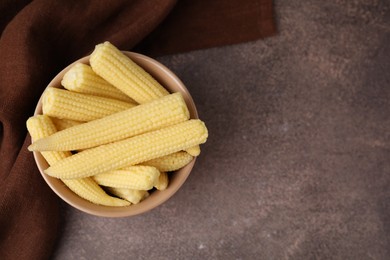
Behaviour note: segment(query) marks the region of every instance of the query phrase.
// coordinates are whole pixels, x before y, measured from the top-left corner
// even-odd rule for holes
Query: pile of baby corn
[[[90,57],[90,65],[77,63],[64,76],[61,83],[64,88],[47,88],[42,97],[42,115],[31,116],[27,121],[27,128],[32,138],[32,144],[27,148],[31,151],[39,151],[50,166],[43,172],[53,177],[60,178],[67,187],[81,197],[93,203],[108,206],[125,206],[138,203],[149,196],[149,191],[167,189],[169,182],[169,172],[176,171],[191,162],[200,152],[199,145],[205,142],[208,136],[207,128],[203,122],[197,119],[191,119],[185,101],[180,93],[170,93],[149,74],[109,42],[97,45]]]

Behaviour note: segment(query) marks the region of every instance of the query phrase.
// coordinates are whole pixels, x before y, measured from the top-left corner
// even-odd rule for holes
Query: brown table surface
[[[63,213],[62,234],[54,254],[53,259],[389,259],[390,203],[390,1],[341,0],[317,1],[312,0],[292,1],[276,0],[275,5],[279,34],[266,40],[169,56],[159,57],[160,61],[177,73],[192,93],[201,117],[207,124],[210,135],[192,174],[179,192],[162,206],[143,215],[129,218],[113,219],[94,217],[62,204]]]

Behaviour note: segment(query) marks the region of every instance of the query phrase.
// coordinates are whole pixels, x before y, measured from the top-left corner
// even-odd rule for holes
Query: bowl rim
[[[117,207],[113,207],[95,204],[82,198],[77,195],[67,187],[63,183],[60,179],[49,176],[42,172],[49,166],[39,151],[33,151],[34,159],[40,173],[45,181],[56,194],[69,205],[79,210],[94,216],[116,218],[133,216],[145,213],[161,205],[173,196],[182,186],[189,176],[195,164],[197,156],[192,161],[183,168],[169,174],[178,175],[175,179],[174,185],[168,185],[167,189],[163,191],[154,190],[148,198],[137,204],[133,204],[129,206]],[[190,93],[182,81],[169,69],[158,61],[142,54],[129,51],[121,51],[142,67],[149,66],[155,67],[154,69],[165,72],[159,76],[169,77],[167,78],[175,83],[165,87],[170,91],[171,85],[178,86],[178,91],[182,93],[190,112],[190,117],[194,119],[198,119],[198,113],[192,97]],[[60,82],[63,76],[69,69],[77,63],[89,64],[90,54],[73,62],[60,71],[48,84],[39,99],[34,112],[34,116],[42,114],[42,98],[44,91],[48,88],[52,87],[61,88]],[[156,75],[144,68],[148,72],[157,79]]]

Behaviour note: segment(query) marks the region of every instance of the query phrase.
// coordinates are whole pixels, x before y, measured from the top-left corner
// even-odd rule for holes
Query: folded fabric
[[[272,7],[272,0],[243,0],[239,1],[231,0],[196,1],[186,0],[182,0],[177,3],[172,11],[163,22],[136,47],[136,50],[151,55],[169,54],[189,51],[197,49],[240,43],[255,40],[273,35],[276,31],[273,15]]]
[[[272,0],[220,1],[198,1],[152,0],[112,1],[94,0],[96,1],[7,0],[0,2],[0,27],[1,31],[0,46],[0,185],[0,255],[2,259],[49,259],[58,236],[60,217],[57,197],[45,184],[36,167],[32,154],[27,151],[27,147],[31,142],[26,130],[25,123],[28,117],[32,115],[36,103],[45,87],[60,70],[73,61],[91,52],[96,44],[108,40],[120,48],[127,50],[137,50],[150,55],[159,55],[248,41],[272,35],[275,31],[272,15]]]

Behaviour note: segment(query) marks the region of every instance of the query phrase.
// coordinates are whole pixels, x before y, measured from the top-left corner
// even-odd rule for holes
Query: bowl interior
[[[166,190],[162,191],[155,190],[150,196],[138,204],[122,207],[111,207],[94,204],[81,198],[66,187],[61,180],[46,175],[43,171],[48,168],[48,164],[39,152],[33,152],[34,157],[41,174],[46,182],[56,194],[69,204],[74,207],[89,214],[106,217],[120,217],[131,216],[143,213],[152,209],[163,203],[171,197],[183,184],[189,175],[195,163],[196,157],[187,165],[181,169],[170,174],[170,181]],[[167,68],[163,65],[155,60],[141,54],[130,52],[123,52],[135,62],[146,70],[170,92],[181,92],[189,109],[191,118],[198,118],[197,111],[193,100],[188,90],[179,78]],[[62,88],[61,81],[64,75],[74,64],[79,62],[89,64],[89,55],[78,60],[71,64],[59,73],[49,84],[47,88],[53,87],[58,88]],[[35,110],[34,115],[42,114],[42,107],[41,98],[38,103]]]

